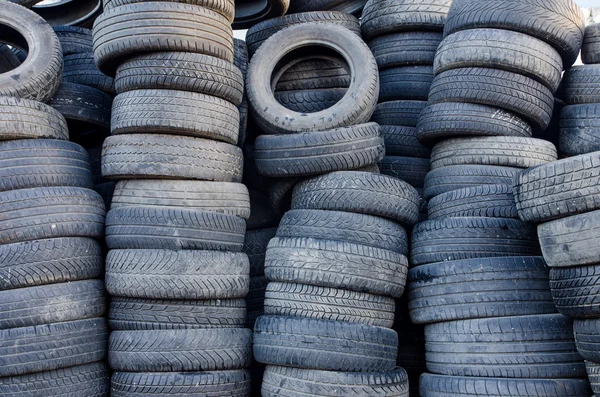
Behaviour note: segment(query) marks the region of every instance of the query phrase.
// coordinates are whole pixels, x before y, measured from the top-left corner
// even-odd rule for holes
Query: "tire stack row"
[[[109,363],[114,372],[111,380],[113,396],[131,396],[143,394],[228,395],[249,395],[251,377],[246,369],[251,363],[251,332],[246,326],[245,298],[249,284],[249,263],[247,255],[242,253],[246,224],[250,211],[247,187],[241,184],[243,164],[241,148],[237,147],[240,125],[239,109],[243,95],[243,75],[234,64],[234,42],[231,28],[234,2],[142,2],[113,0],[105,4],[105,11],[96,21],[93,32],[95,61],[102,73],[115,77],[116,96],[113,105],[110,136],[104,142],[102,156],[102,175],[117,182],[106,224],[106,243],[109,249],[106,266],[106,286],[112,297],[109,312],[109,324],[113,330],[109,342]]]
[[[538,224],[538,233],[544,259],[550,268],[550,285],[555,304],[560,313],[574,318],[574,334],[578,351],[585,360],[589,379],[592,389],[597,396],[600,392],[600,308],[597,297],[600,290],[598,279],[599,269],[600,242],[598,227],[600,221],[598,181],[600,169],[600,117],[598,110],[600,99],[600,47],[598,43],[598,24],[586,28],[582,57],[586,65],[573,67],[565,72],[564,82],[565,100],[568,104],[562,111],[560,135],[561,153],[570,157],[525,171],[518,175],[514,191],[520,218],[526,221]]]
[[[426,105],[431,84],[433,80],[433,63],[436,50],[441,41],[444,24],[452,0],[424,0],[414,1],[396,0],[390,1],[370,0],[364,8],[361,23],[362,34],[375,56],[380,72],[380,92],[379,103],[371,121],[380,123],[386,144],[386,156],[379,165],[382,173],[403,179],[418,189],[422,189],[425,177],[429,169],[429,149],[421,145],[416,139],[416,127],[419,115]]]
[[[92,175],[87,153],[81,146],[68,141],[69,132],[65,118],[57,111],[43,102],[48,101],[58,89],[63,69],[61,46],[58,37],[47,23],[34,13],[18,5],[4,2],[0,5],[0,18],[17,24],[14,47],[24,48],[18,36],[29,37],[27,57],[14,69],[4,71],[0,76],[0,227],[0,394],[4,396],[109,396],[109,374],[104,362],[109,332],[105,317],[106,295],[102,279],[104,267],[99,239],[104,237],[105,206],[102,199],[93,189]]]

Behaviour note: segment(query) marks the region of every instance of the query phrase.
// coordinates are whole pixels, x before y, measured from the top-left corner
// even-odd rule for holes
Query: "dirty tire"
[[[596,395],[600,390],[600,364],[590,361],[586,361],[586,368],[588,375],[588,379],[592,389]]]
[[[379,101],[382,102],[400,100],[421,100],[426,101],[428,98],[429,90],[434,77],[433,68],[427,65],[417,65],[415,66],[408,66],[385,69],[380,71],[380,94]]]
[[[93,44],[92,31],[89,29],[72,26],[54,26],[53,28],[61,45],[63,56],[66,56],[74,54],[93,53]]]
[[[18,58],[10,47],[4,44],[0,45],[0,46],[0,73],[4,73],[8,72],[13,69],[17,68],[23,62]]]
[[[396,100],[398,101],[383,102],[377,105],[376,110],[371,120],[381,125],[390,125],[401,126],[416,127],[421,112],[427,105],[427,101],[405,100]]]
[[[172,2],[189,4],[189,5],[202,7],[216,12],[227,18],[230,23],[234,22],[235,8],[234,0],[171,0]],[[104,9],[106,10],[124,5],[145,2],[142,0],[103,0]]]
[[[597,151],[600,151],[600,112],[600,104],[582,104],[566,106],[562,109],[560,116],[560,124],[559,149],[561,154],[567,156],[574,156]]]
[[[436,51],[443,38],[443,34],[439,32],[416,31],[410,32],[395,33],[378,37],[368,42],[368,44],[374,55],[378,66],[381,70],[393,67],[412,65],[432,65],[434,62]]]
[[[426,178],[430,170],[430,161],[426,158],[422,158],[398,156],[385,156],[378,164],[381,173],[393,177],[403,180],[416,188],[420,188],[424,186]]]
[[[585,33],[581,50],[581,54],[582,60],[584,64],[595,64],[600,63],[600,26],[597,22],[589,25],[585,29]]]
[[[111,94],[115,94],[114,79],[105,75],[98,70],[94,60],[93,53],[72,54],[64,57],[63,82],[74,83],[89,86]]]
[[[563,97],[565,102],[569,105],[591,103],[600,103],[600,66],[596,65],[579,65],[571,68],[565,71],[563,83],[564,90]]]
[[[301,2],[295,2],[291,1],[290,4],[289,13],[297,13],[314,11],[325,10],[335,10],[350,14],[360,15],[361,12],[367,0],[353,0],[349,1],[329,0],[308,0]]]
[[[279,91],[274,93],[275,98],[279,104],[283,105],[286,109],[303,114],[309,114],[323,111],[335,105],[343,98],[347,91],[347,88],[331,88],[327,89],[317,89],[298,91]]]
[[[600,314],[600,306],[598,303],[598,296],[600,293],[597,282],[600,271],[600,268],[596,265],[590,265],[588,266],[564,267],[552,268],[550,271],[550,284],[554,301],[559,312],[570,317],[579,318],[597,318]]]
[[[575,337],[575,341],[577,346],[577,350],[583,359],[594,362],[600,361],[600,351],[598,344],[600,341],[598,337],[600,325],[598,319],[575,319],[573,325],[573,330]]]
[[[58,111],[69,121],[79,122],[85,125],[89,124],[106,129],[110,128],[112,103],[113,103],[112,97],[104,92],[92,87],[86,86],[81,84],[69,83],[64,82],[60,86],[58,90],[48,104]]]
[[[403,156],[410,157],[429,158],[431,153],[429,149],[423,146],[417,139],[417,129],[414,127],[394,126],[384,125],[379,127],[385,143],[386,154],[390,156]]]
[[[47,105],[37,101],[13,97],[0,96],[0,140],[29,139],[36,139],[43,138],[69,140],[69,132],[65,118],[58,111]]]
[[[325,57],[310,58],[293,64],[287,68],[288,65],[284,66],[285,70],[277,82],[275,88],[275,92],[284,91],[295,91],[339,88],[348,88],[350,84],[350,76],[345,68],[345,61],[339,58]]]
[[[246,232],[243,252],[248,256],[250,264],[250,275],[255,276],[264,275],[264,269],[265,255],[267,250],[267,246],[272,238],[274,238],[276,234],[277,228],[269,228],[267,229],[260,229],[248,231]]]
[[[513,188],[509,185],[481,185],[455,190],[438,195],[429,200],[427,207],[427,214],[429,220],[444,218],[459,217],[481,217],[504,218],[519,218],[513,194]]]

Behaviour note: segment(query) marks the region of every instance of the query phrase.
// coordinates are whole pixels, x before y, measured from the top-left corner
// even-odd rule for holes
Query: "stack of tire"
[[[246,254],[242,253],[246,224],[250,211],[247,187],[241,184],[243,164],[242,151],[237,145],[240,121],[238,108],[243,96],[243,73],[234,65],[233,16],[233,2],[158,2],[110,1],[96,22],[93,31],[95,61],[102,73],[115,77],[116,96],[113,105],[110,136],[104,142],[102,157],[102,176],[117,182],[106,224],[106,243],[109,249],[106,264],[106,285],[112,299],[109,311],[109,322],[113,330],[109,342],[109,364],[115,372],[112,377],[112,396],[131,396],[150,393],[164,395],[247,395],[250,390],[250,376],[246,368],[251,364],[251,332],[246,326],[245,298],[249,283],[249,262]]]
[[[599,273],[600,241],[598,233],[600,214],[598,180],[600,173],[600,93],[600,53],[598,23],[586,28],[582,57],[586,65],[573,67],[565,72],[564,82],[565,98],[568,104],[563,110],[561,117],[560,141],[562,154],[570,157],[525,171],[518,176],[515,186],[515,197],[521,219],[538,224],[538,233],[544,259],[550,268],[550,285],[555,304],[560,312],[575,319],[573,325],[577,349],[586,362],[589,380],[596,395],[600,394],[600,306],[597,298],[600,291]]]
[[[355,15],[359,18],[363,9],[368,0],[309,0],[297,1],[291,0],[288,14],[302,13],[314,11],[337,11]]]
[[[54,95],[60,82],[63,64],[59,40],[49,25],[34,13],[16,4],[1,2],[0,7],[0,23],[14,28],[9,45],[29,49],[27,58],[15,68],[0,74],[0,301],[0,395],[5,396],[109,396],[108,372],[104,362],[108,337],[108,327],[103,316],[106,309],[101,248],[97,240],[104,236],[105,207],[101,197],[93,189],[92,176],[87,153],[81,146],[68,141],[69,133],[65,117],[45,103]]]
[[[433,63],[436,50],[441,41],[444,24],[452,0],[395,0],[391,1],[371,0],[365,6],[361,24],[362,34],[376,58],[380,74],[380,94],[379,103],[372,119],[380,125],[386,144],[386,156],[379,165],[382,173],[403,179],[415,187],[421,189],[426,175],[429,170],[429,159],[430,151],[418,142],[416,136],[416,127],[419,115],[426,105],[430,87],[433,80]]]

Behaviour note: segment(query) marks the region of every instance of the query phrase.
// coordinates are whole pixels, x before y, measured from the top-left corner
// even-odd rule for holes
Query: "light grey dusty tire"
[[[585,33],[583,43],[581,50],[581,54],[583,63],[588,64],[595,64],[600,63],[600,26],[597,22],[586,26]]]
[[[599,115],[600,108],[600,104],[585,104],[565,106],[562,110],[560,116],[560,124],[559,147],[560,153],[566,156],[574,156],[593,152],[600,151],[600,119]]]
[[[470,217],[519,218],[515,202],[511,185],[479,185],[450,191],[436,196],[430,199],[427,204],[427,210],[428,220],[456,217]]]
[[[378,66],[381,70],[393,67],[413,65],[432,65],[434,62],[436,51],[443,38],[442,32],[428,31],[414,31],[408,32],[394,33],[378,37],[368,42],[368,45],[372,51]]]
[[[47,105],[37,101],[14,97],[0,96],[0,140],[29,139],[34,139],[43,138],[69,140],[69,133],[66,121],[62,114],[53,108]]]
[[[173,2],[183,3],[197,6],[209,9],[218,13],[226,17],[231,23],[234,20],[235,8],[234,0],[170,0]],[[124,5],[145,2],[142,0],[103,0],[103,8],[106,10]]]
[[[266,133],[273,134],[328,130],[336,128],[365,123],[370,119],[378,99],[378,90],[379,82],[377,66],[374,58],[368,47],[357,35],[349,34],[347,29],[337,26],[317,23],[296,25],[277,33],[267,40],[255,54],[251,61],[247,79],[248,97],[256,122]],[[280,104],[275,99],[271,85],[271,80],[277,65],[289,50],[310,46],[315,42],[342,57],[355,74],[345,96],[335,105],[323,111],[307,114],[290,111]]]

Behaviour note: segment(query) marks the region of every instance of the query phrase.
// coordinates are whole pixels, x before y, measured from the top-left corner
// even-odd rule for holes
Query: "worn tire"
[[[412,65],[432,65],[434,62],[436,51],[443,38],[442,32],[415,31],[413,32],[407,32],[395,33],[378,37],[368,42],[368,45],[372,51],[378,66],[380,70],[393,67]]]
[[[420,143],[417,139],[417,129],[414,127],[394,126],[382,125],[380,127],[381,133],[384,139],[386,154],[389,156],[393,156],[416,157],[429,159],[431,151]]]
[[[427,101],[405,100],[396,100],[398,101],[383,102],[378,104],[375,112],[371,120],[381,125],[390,125],[401,126],[416,127],[421,112],[427,105]]]
[[[275,92],[288,91],[297,91],[338,88],[339,89],[347,89],[350,85],[350,76],[345,68],[345,61],[339,58],[329,57],[324,57],[311,58],[284,66],[285,70],[279,78],[275,87]]]
[[[53,29],[55,32],[61,45],[63,56],[66,56],[74,54],[93,53],[93,44],[92,31],[89,29],[72,26],[54,26]]]
[[[267,249],[267,247],[271,239],[275,237],[277,228],[269,228],[265,229],[260,229],[247,231],[245,236],[243,252],[247,255],[250,263],[250,276],[257,276],[264,275],[264,268],[265,256]]]
[[[216,12],[224,16],[231,23],[233,22],[235,14],[235,7],[234,0],[171,0],[172,2],[183,3],[195,6],[203,7]],[[103,8],[106,10],[124,5],[144,2],[144,0],[103,0]]]
[[[393,177],[403,180],[416,188],[420,188],[424,186],[426,178],[430,170],[430,161],[426,158],[422,158],[398,156],[385,156],[378,164],[381,173]]]
[[[60,112],[47,105],[37,101],[13,97],[0,96],[0,140],[31,139],[36,139],[43,138],[69,140],[69,132],[66,120]]]
[[[309,114],[319,112],[327,109],[335,105],[343,98],[347,91],[347,88],[332,88],[330,89],[320,89],[297,91],[280,91],[274,93],[275,98],[279,104],[283,105],[286,109],[303,114]]]
[[[433,68],[427,65],[417,65],[415,66],[407,66],[391,68],[380,71],[380,94],[379,101],[383,102],[401,100],[419,100],[426,101],[428,98],[429,90],[434,77]]]
[[[429,220],[444,218],[463,217],[519,218],[511,185],[481,185],[455,190],[438,195],[429,200],[427,207],[427,214]]]
[[[79,84],[63,82],[56,93],[49,102],[49,105],[61,113],[68,121],[80,124],[90,129],[90,125],[106,129],[110,129],[111,116],[111,112],[113,101],[111,96],[95,88]]]
[[[291,1],[290,4],[289,13],[296,13],[325,10],[334,10],[350,14],[360,15],[361,12],[367,0],[306,0],[302,2],[297,2]]]
[[[575,105],[565,106],[561,112],[560,119],[559,149],[561,154],[567,156],[574,156],[593,152],[600,151],[600,104],[581,104]]]
[[[110,94],[115,94],[114,79],[105,75],[98,70],[94,60],[93,53],[89,53],[72,54],[64,57],[64,61],[63,82],[80,84],[95,88]]]
[[[599,394],[600,390],[600,364],[590,361],[586,361],[586,368],[590,385],[595,394]]]
[[[581,49],[581,54],[582,60],[584,64],[595,64],[600,63],[600,25],[597,23],[592,23],[585,28],[585,32],[583,42]]]
[[[600,291],[598,280],[600,270],[597,265],[591,265],[587,266],[565,267],[552,268],[550,271],[550,284],[554,301],[559,312],[565,315],[576,318],[598,318],[600,315],[600,306],[598,303],[598,298]]]
[[[566,70],[564,74],[563,84],[564,90],[563,97],[565,102],[570,105],[592,103],[600,103],[600,65],[578,65]]]
[[[600,325],[598,319],[575,319],[573,323],[573,332],[575,337],[575,341],[577,346],[577,350],[583,359],[594,362],[600,361],[600,350],[599,346],[600,340],[599,338],[600,332],[599,333]]]

